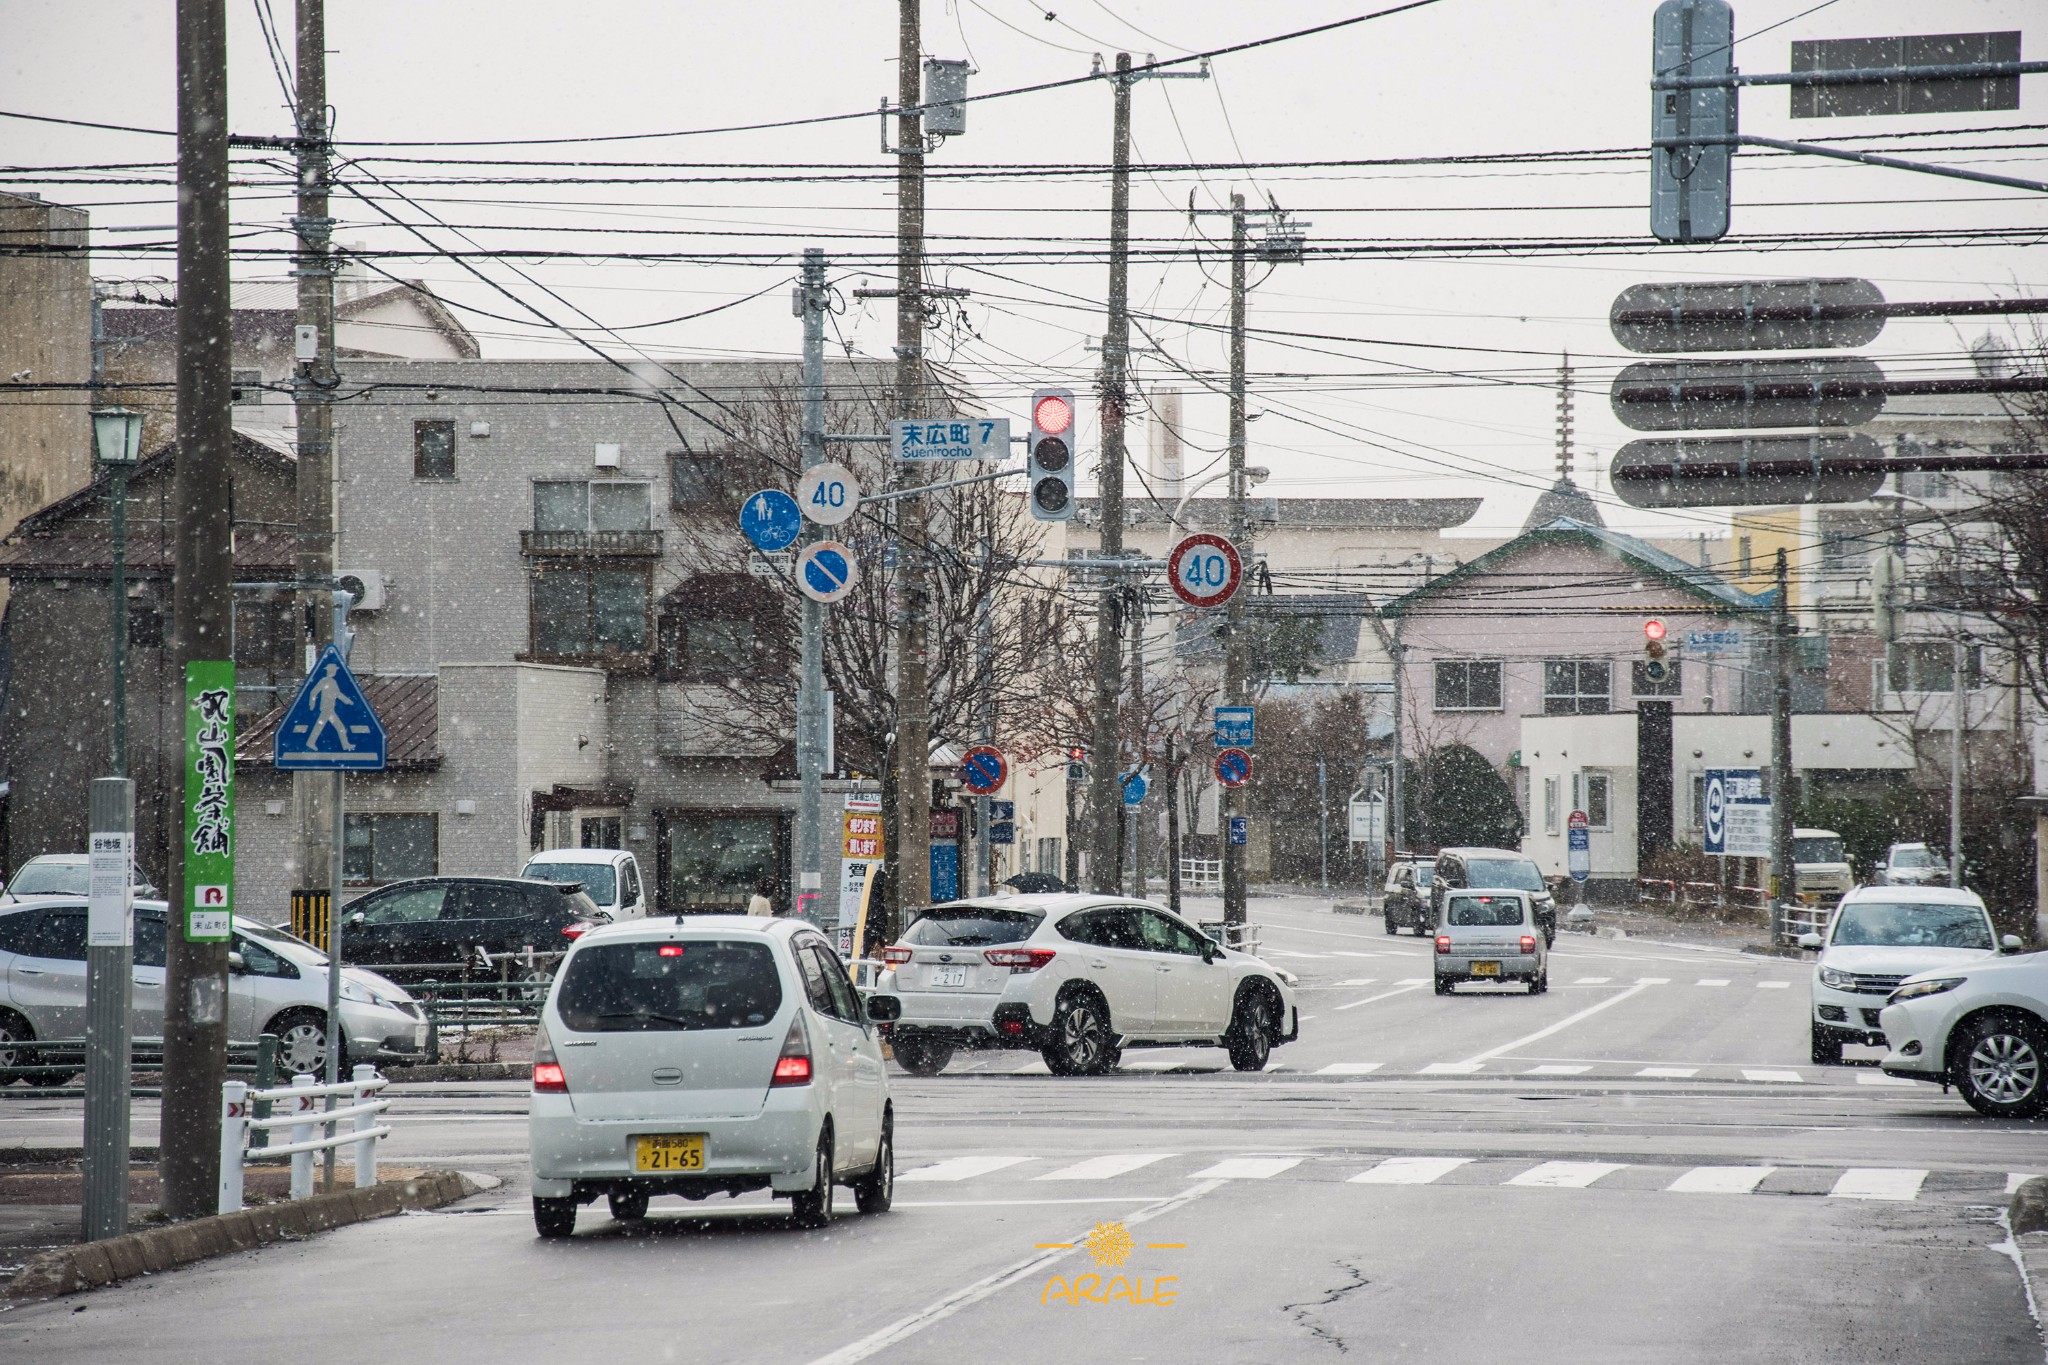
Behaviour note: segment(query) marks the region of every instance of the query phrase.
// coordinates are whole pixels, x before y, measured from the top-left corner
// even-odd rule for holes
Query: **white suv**
[[[877,997],[894,996],[902,1006],[889,1034],[896,1060],[915,1075],[937,1074],[961,1046],[1036,1048],[1055,1075],[1098,1074],[1115,1067],[1124,1046],[1223,1045],[1236,1070],[1262,1070],[1273,1046],[1298,1037],[1299,1021],[1290,976],[1253,956],[1223,948],[1178,917],[1155,905],[1082,894],[1042,894],[950,903],[929,908],[883,956],[889,967],[877,985]]]
[[[1886,1075],[1956,1085],[1965,1100],[1979,1112],[1993,1117],[2034,1118],[2048,1111],[2048,983],[2048,953],[2035,952],[1919,974],[1893,991],[1880,1017],[1891,1050],[1881,1064]],[[2007,952],[2016,951],[2019,940],[2008,935]]]
[[[606,1195],[614,1219],[644,1218],[651,1195],[692,1198],[766,1188],[791,1199],[798,1224],[821,1227],[832,1217],[834,1184],[851,1183],[861,1212],[886,1212],[893,1197],[893,1118],[878,1038],[838,957],[805,921],[726,916],[645,918],[594,930],[577,939],[555,979],[537,1033],[529,1124],[534,1218],[540,1236],[559,1239],[573,1233],[578,1205]]]
[[[1879,1017],[1887,998],[1908,976],[1933,970],[1965,967],[1996,955],[1997,947],[1992,923],[1981,899],[1969,890],[1935,887],[1873,886],[1848,891],[1824,934],[1802,934],[1800,947],[1821,950],[1814,971],[1810,1020],[1811,1060],[1816,1065],[1840,1065],[1844,1043],[1884,1044]]]

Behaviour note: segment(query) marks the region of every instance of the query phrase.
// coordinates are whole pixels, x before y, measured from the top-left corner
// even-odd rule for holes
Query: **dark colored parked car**
[[[1434,864],[1426,860],[1403,860],[1395,863],[1390,867],[1384,889],[1383,915],[1386,932],[1391,935],[1404,926],[1412,927],[1418,936],[1434,932],[1436,918],[1430,895],[1430,887],[1434,877]]]
[[[466,877],[428,877],[380,887],[347,904],[343,913],[342,955],[345,963],[371,965],[397,981],[448,975],[447,965],[409,972],[393,964],[456,964],[488,954],[565,951],[585,929],[608,919],[578,887],[533,879]]]
[[[1525,855],[1511,850],[1483,847],[1459,847],[1440,850],[1435,862],[1435,876],[1430,892],[1432,900],[1432,927],[1439,921],[1447,892],[1462,889],[1513,889],[1530,892],[1536,922],[1540,927],[1547,947],[1555,941],[1557,916],[1555,900],[1537,865]]]

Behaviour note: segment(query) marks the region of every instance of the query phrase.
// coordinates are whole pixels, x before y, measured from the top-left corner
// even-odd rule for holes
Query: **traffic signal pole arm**
[[[1912,171],[2037,192],[2048,192],[2048,182],[2026,180],[1980,172],[1907,161],[1897,158],[1806,143],[1742,134],[1733,136],[1652,138],[1651,147],[1661,149],[1716,146],[1753,146],[1810,154],[1876,166]],[[1725,80],[1697,79],[1692,82],[1694,88],[1731,83]],[[2028,63],[2023,65],[2048,70],[2048,65]],[[1838,73],[1810,73],[1832,75]]]
[[[946,489],[991,481],[996,479],[1024,474],[1026,470],[1022,467],[934,483],[922,484],[890,492],[864,496],[859,499],[857,505],[864,506],[875,503],[880,503]]]

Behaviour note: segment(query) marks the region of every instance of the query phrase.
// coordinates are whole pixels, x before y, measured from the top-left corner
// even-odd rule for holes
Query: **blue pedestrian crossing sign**
[[[324,648],[274,733],[273,765],[281,770],[381,771],[387,763],[387,737],[384,727],[336,647],[330,644]]]
[[[802,518],[797,501],[782,490],[766,489],[749,496],[741,508],[740,528],[748,540],[765,554],[783,550],[795,542],[801,532]]]

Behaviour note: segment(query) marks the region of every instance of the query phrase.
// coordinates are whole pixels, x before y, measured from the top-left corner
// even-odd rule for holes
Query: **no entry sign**
[[[1235,546],[1223,536],[1207,532],[1198,532],[1185,537],[1174,546],[1168,557],[1169,577],[1175,594],[1189,605],[1202,608],[1213,607],[1225,602],[1237,591],[1242,575],[1242,563]]]

